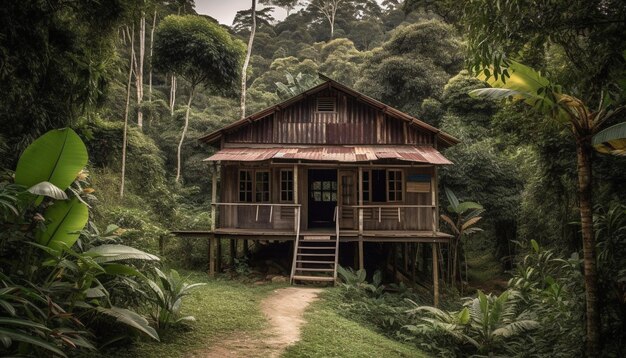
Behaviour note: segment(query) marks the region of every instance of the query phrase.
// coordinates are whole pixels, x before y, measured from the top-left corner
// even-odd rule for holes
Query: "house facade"
[[[448,243],[449,235],[440,232],[438,227],[437,176],[439,166],[453,164],[438,151],[458,143],[457,139],[423,122],[325,77],[323,83],[295,97],[245,118],[203,137],[202,141],[216,148],[215,153],[205,160],[211,163],[214,171],[211,233],[217,237],[239,240],[271,240],[294,241],[291,281],[335,281],[340,242],[356,242],[359,268],[364,266],[363,242]]]

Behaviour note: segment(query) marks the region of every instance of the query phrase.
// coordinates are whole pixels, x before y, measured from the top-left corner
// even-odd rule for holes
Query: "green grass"
[[[103,356],[128,357],[153,357],[162,358],[181,357],[192,351],[210,347],[218,340],[232,332],[253,332],[263,329],[267,323],[259,307],[260,302],[275,289],[284,285],[269,284],[261,285],[246,284],[233,280],[211,279],[204,274],[184,272],[183,275],[189,275],[188,282],[204,282],[208,285],[200,287],[184,299],[182,313],[186,315],[193,315],[197,320],[188,324],[189,328],[177,328],[161,335],[161,342],[151,341],[144,339],[130,346],[123,347],[118,351],[111,351],[103,352]]]
[[[369,328],[343,317],[333,308],[334,304],[322,295],[321,299],[310,306],[307,310],[304,317],[306,322],[301,333],[301,340],[293,346],[289,347],[283,356],[285,358],[316,357],[383,357],[387,358],[400,357],[426,357],[426,355],[415,347],[392,340]]]
[[[484,290],[488,292],[500,292],[504,289],[506,289],[506,280],[508,279],[507,275],[503,272],[500,263],[495,259],[491,253],[480,255],[467,255],[468,271],[467,275],[469,280],[470,286]],[[464,275],[465,268],[463,266],[462,271]]]

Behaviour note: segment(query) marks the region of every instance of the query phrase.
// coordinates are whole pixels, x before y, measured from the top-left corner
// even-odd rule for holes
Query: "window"
[[[289,202],[293,201],[294,179],[293,174],[293,170],[280,170],[280,200],[284,202]]]
[[[317,98],[317,109],[316,107],[317,112],[336,112],[336,99],[333,97],[321,97]]]
[[[362,176],[362,191],[363,201],[365,202],[369,202],[370,200],[370,172],[368,171],[363,171]]]
[[[398,202],[403,201],[404,184],[403,177],[403,171],[399,169],[391,169],[387,170],[383,169],[375,169],[371,170],[363,171],[362,183],[363,199],[364,202]]]
[[[243,169],[239,171],[239,202],[270,202],[270,175],[268,170],[262,170],[256,171],[251,169]]]
[[[387,194],[385,189],[386,187],[386,170],[382,169],[383,170],[372,170],[371,172],[372,198],[372,202],[387,202]]]
[[[311,183],[311,200],[319,202],[337,202],[337,193],[336,195],[337,187],[337,181],[315,181]]]
[[[255,178],[255,196],[256,202],[270,202],[270,192],[269,171],[257,171]]]
[[[353,205],[353,185],[354,177],[351,175],[341,175],[341,181],[342,205]]]
[[[253,190],[252,183],[252,170],[239,170],[239,202],[252,202],[252,188]]]
[[[388,201],[393,202],[398,201],[402,201],[403,189],[403,174],[401,170],[388,170],[387,177]]]

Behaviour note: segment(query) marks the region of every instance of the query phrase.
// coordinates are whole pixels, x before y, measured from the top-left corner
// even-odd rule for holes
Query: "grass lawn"
[[[307,310],[304,317],[306,321],[301,333],[301,340],[293,346],[289,347],[283,357],[288,358],[311,357],[383,357],[387,358],[400,357],[428,357],[416,348],[390,339],[378,333],[373,330],[341,316],[333,309],[333,303],[324,299],[323,293],[321,299],[310,306]]]
[[[221,279],[210,279],[206,274],[194,272],[180,272],[184,276],[189,275],[187,282],[204,282],[208,284],[198,288],[189,296],[184,299],[182,313],[196,317],[196,322],[189,323],[190,328],[175,328],[170,332],[161,334],[161,342],[151,341],[147,339],[143,339],[135,344],[113,351],[103,352],[103,357],[150,357],[163,358],[180,357],[195,350],[212,346],[211,342],[232,332],[252,332],[260,330],[266,325],[266,321],[259,308],[260,302],[276,288],[286,286],[274,284],[257,285],[241,283],[235,280]]]

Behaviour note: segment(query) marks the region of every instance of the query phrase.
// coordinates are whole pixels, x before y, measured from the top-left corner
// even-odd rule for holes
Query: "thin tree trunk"
[[[593,229],[592,196],[592,171],[591,162],[592,150],[590,137],[577,139],[578,190],[581,221],[581,230],[583,241],[583,254],[585,290],[586,300],[586,326],[587,330],[586,339],[586,353],[587,357],[597,357],[600,353],[600,339],[601,319],[598,308],[596,259],[595,248],[595,241]]]
[[[122,199],[124,195],[125,183],[126,155],[127,141],[127,136],[128,120],[130,101],[131,82],[133,71],[134,49],[133,43],[134,39],[134,26],[133,24],[132,35],[128,37],[130,37],[131,41],[131,51],[129,67],[129,71],[127,83],[127,93],[125,107],[123,137],[122,158],[121,175],[120,192],[120,196]]]
[[[173,73],[171,76],[170,93],[170,107],[171,115],[173,116],[174,114],[176,97],[177,81],[176,77]]]
[[[176,182],[179,182],[181,175],[181,155],[183,142],[185,138],[188,128],[191,105],[194,94],[195,87],[196,86],[192,85],[190,91],[186,112],[184,125],[180,141],[178,145],[177,160],[177,169]]]
[[[246,56],[244,61],[242,69],[241,92],[240,108],[241,110],[241,119],[245,118],[246,112],[246,104],[247,70],[251,55],[256,28],[256,0],[252,0],[252,8],[251,6],[252,14],[252,25],[249,39],[248,44]]]
[[[149,66],[150,64],[149,79],[149,101],[152,101],[152,85],[153,65],[153,49],[154,37],[155,29],[156,25],[157,11],[156,7],[155,7],[150,37],[150,61]]]
[[[144,95],[143,86],[144,60],[145,56],[145,37],[146,27],[145,15],[143,12],[140,20],[139,39],[139,58],[136,64],[135,78],[137,101],[137,124],[140,130],[144,129],[143,128],[143,113],[141,107],[143,100],[143,93]]]

